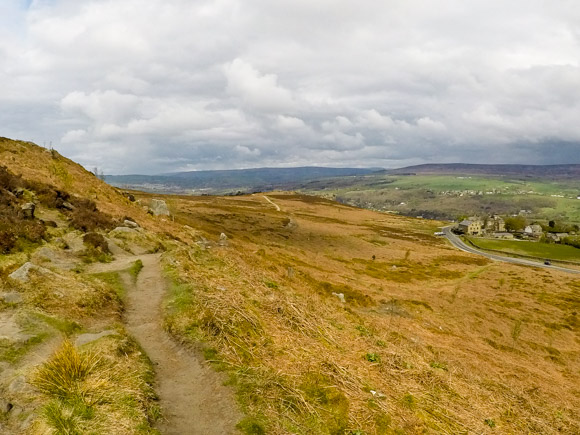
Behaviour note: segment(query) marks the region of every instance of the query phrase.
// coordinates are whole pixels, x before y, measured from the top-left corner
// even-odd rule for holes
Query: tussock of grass
[[[106,401],[111,392],[104,388],[107,379],[112,377],[99,354],[88,352],[79,352],[70,341],[65,340],[59,351],[54,354],[51,359],[39,368],[33,382],[40,392],[48,396],[55,397],[67,402],[79,401],[89,406]]]
[[[148,424],[147,416],[156,413],[151,411],[155,406],[152,402],[154,398],[151,388],[147,383],[145,364],[136,353],[127,355],[125,361],[113,357],[123,345],[123,341],[117,343],[110,341],[109,347],[91,350],[78,350],[70,341],[66,340],[51,358],[38,368],[31,382],[47,400],[33,426],[33,431],[72,434],[97,433],[155,433]]]

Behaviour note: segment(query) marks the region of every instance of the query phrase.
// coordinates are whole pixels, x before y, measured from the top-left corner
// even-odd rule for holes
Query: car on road
[[[546,265],[551,265],[551,261],[549,260],[545,260],[544,263]]]

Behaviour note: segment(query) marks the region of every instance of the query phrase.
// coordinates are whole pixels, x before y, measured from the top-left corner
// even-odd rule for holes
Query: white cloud
[[[503,155],[504,162],[551,163],[577,161],[580,144],[580,34],[577,29],[580,11],[573,2],[472,0],[467,8],[463,0],[441,0],[436,6],[425,0],[371,2],[284,0],[274,2],[263,0],[147,0],[37,0],[27,9],[20,0],[6,0],[0,6],[0,134],[40,142],[51,141],[62,153],[88,166],[98,164],[109,172],[166,172],[176,168],[212,168],[299,164],[394,166],[445,158],[481,162],[481,156]]]
[[[291,92],[278,85],[276,74],[262,74],[254,68],[248,63],[238,58],[225,66],[224,70],[227,81],[227,89],[228,93],[241,99],[243,105],[248,105],[250,109],[255,109],[268,113],[286,111],[291,110],[294,104]]]

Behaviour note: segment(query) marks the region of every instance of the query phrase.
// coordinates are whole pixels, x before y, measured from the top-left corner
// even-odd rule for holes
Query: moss
[[[317,407],[324,409],[326,412],[320,416],[323,420],[320,427],[325,428],[329,433],[334,434],[344,433],[348,425],[348,415],[349,403],[344,393],[334,386],[329,378],[319,373],[308,373],[300,387],[304,392],[308,401],[312,403]]]
[[[68,336],[81,331],[82,327],[79,323],[66,319],[54,317],[39,313],[35,316],[40,319],[45,323]]]
[[[237,424],[236,427],[245,434],[250,435],[263,435],[267,433],[262,422],[254,417],[246,417]]]
[[[25,355],[34,347],[42,342],[51,335],[45,331],[30,338],[24,342],[15,343],[5,339],[0,339],[0,361],[5,361],[13,364],[20,360]]]

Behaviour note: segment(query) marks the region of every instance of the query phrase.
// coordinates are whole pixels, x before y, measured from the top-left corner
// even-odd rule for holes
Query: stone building
[[[480,235],[482,231],[482,223],[478,220],[464,220],[458,224],[458,229],[460,233],[471,235]]]

